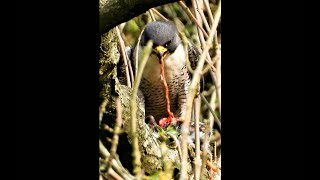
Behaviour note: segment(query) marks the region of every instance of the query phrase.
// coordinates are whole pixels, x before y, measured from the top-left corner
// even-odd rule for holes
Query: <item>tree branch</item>
[[[117,71],[117,66],[120,58],[120,54],[117,48],[119,41],[116,31],[116,28],[113,29],[103,35],[101,39],[100,60],[100,82],[102,86],[100,96],[102,103],[101,108],[105,108],[105,110],[100,109],[101,117],[101,123],[104,124],[109,122],[113,126],[111,120],[118,118],[115,114],[117,108],[115,101],[118,97],[121,101],[122,117],[123,122],[121,128],[121,132],[125,134],[126,138],[119,139],[119,142],[117,154],[120,156],[131,152],[126,150],[128,144],[134,145],[136,142],[130,134],[133,126],[131,126],[132,121],[131,114],[132,116],[131,109],[132,110],[130,105],[131,101],[136,102],[136,115],[136,122],[135,131],[138,138],[138,145],[141,156],[141,169],[148,174],[152,174],[163,168],[162,157],[160,149],[160,142],[154,133],[145,122],[145,113],[144,115],[145,108],[143,98],[139,97],[132,98],[132,89],[127,86],[123,85],[119,82]],[[168,153],[173,164],[178,163],[180,159],[178,150],[169,148]],[[129,178],[122,176],[125,173],[118,172],[118,168],[114,167],[114,163],[112,163],[112,170],[116,171],[123,179],[132,179],[135,177]],[[111,155],[100,149],[102,158],[105,158]],[[132,162],[126,159],[123,167],[128,168],[128,163]],[[104,134],[100,134],[100,140],[107,138]],[[114,162],[118,159],[113,158],[112,162]],[[140,82],[135,82],[134,84],[139,83]],[[134,94],[138,94],[135,91]],[[123,142],[124,139],[127,142]]]
[[[99,30],[100,34],[102,34],[108,31],[114,27],[135,17],[147,11],[151,8],[169,3],[173,3],[179,0],[164,0],[160,1],[156,0],[100,0],[99,3]]]
[[[143,71],[147,61],[152,51],[152,41],[149,41],[146,46],[144,53],[143,59],[140,65],[139,66],[139,70],[137,75],[135,78],[135,83],[133,89],[131,103],[131,134],[133,147],[133,151],[134,163],[133,161],[134,169],[134,174],[135,174],[137,178],[137,180],[140,175],[141,167],[141,163],[140,159],[141,157],[139,149],[138,135],[136,134],[137,130],[136,129],[137,125],[136,121],[137,105],[136,100],[139,86]]]
[[[196,85],[199,83],[200,79],[200,75],[204,64],[205,58],[206,53],[208,52],[209,48],[213,41],[213,38],[219,21],[215,21],[214,25],[211,28],[209,35],[209,37],[206,42],[206,45],[204,46],[202,54],[200,55],[197,67],[194,73],[194,75],[189,88],[189,92],[187,98],[187,105],[188,103],[186,116],[181,128],[182,142],[182,159],[183,157],[181,164],[181,173],[180,180],[182,180],[186,179],[187,175],[187,159],[188,155],[187,146],[187,139],[189,131],[189,127],[191,111],[191,106],[193,101],[196,94]],[[215,16],[216,19],[220,19],[220,15],[221,9],[219,6],[219,12],[217,16]]]

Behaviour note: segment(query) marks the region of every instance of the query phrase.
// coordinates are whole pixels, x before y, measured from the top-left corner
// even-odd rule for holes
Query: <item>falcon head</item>
[[[156,55],[157,56],[159,61],[164,56],[168,54],[173,54],[176,50],[178,46],[182,43],[180,36],[179,38],[179,33],[177,28],[173,22],[165,21],[167,22],[161,21],[156,21],[148,24],[145,29],[141,37],[140,46],[145,47],[148,41],[151,40],[153,41],[153,49],[152,53]]]

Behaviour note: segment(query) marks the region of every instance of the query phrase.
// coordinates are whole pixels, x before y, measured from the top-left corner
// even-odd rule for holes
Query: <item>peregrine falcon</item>
[[[158,124],[160,119],[168,116],[163,79],[161,76],[161,63],[160,59],[164,56],[164,60],[165,77],[168,87],[171,110],[176,118],[184,117],[186,112],[186,106],[188,90],[190,84],[191,76],[187,68],[187,61],[190,62],[192,68],[195,69],[197,64],[199,53],[197,49],[189,42],[188,45],[188,55],[189,59],[187,60],[185,54],[184,47],[177,28],[172,22],[168,21],[165,22],[161,21],[157,21],[147,24],[141,37],[140,44],[128,51],[133,67],[137,67],[134,61],[137,46],[139,46],[138,55],[138,63],[142,60],[143,52],[143,48],[149,40],[153,40],[153,49],[152,53],[147,61],[142,77],[140,85],[140,89],[144,97],[145,105],[145,117],[152,116]]]

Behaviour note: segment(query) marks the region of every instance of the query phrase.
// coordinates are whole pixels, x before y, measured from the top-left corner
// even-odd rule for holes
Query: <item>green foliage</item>
[[[170,135],[175,135],[173,136],[178,137],[179,133],[176,129],[177,128],[173,125],[171,125],[167,127],[166,132],[172,134]]]
[[[156,172],[150,176],[150,180],[159,180],[159,178],[161,171],[158,171]]]

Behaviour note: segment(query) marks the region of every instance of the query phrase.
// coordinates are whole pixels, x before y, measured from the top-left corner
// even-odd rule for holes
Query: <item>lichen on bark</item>
[[[120,83],[117,76],[117,65],[120,60],[120,54],[118,48],[118,44],[119,40],[116,33],[114,28],[101,36],[100,57],[99,64],[100,62],[100,67],[99,71],[101,88],[100,96],[101,102],[106,99],[108,100],[108,104],[106,107],[104,115],[104,122],[108,121],[112,125],[110,122],[116,119],[116,108],[115,101],[117,97],[121,100],[121,105],[123,121],[122,130],[127,134],[128,142],[131,143],[130,130],[130,112],[131,114],[130,102],[132,94],[132,89]],[[138,106],[137,117],[137,129],[139,148],[141,156],[142,167],[147,174],[152,174],[159,170],[163,169],[162,157],[159,140],[154,136],[154,132],[145,122],[145,109],[144,102],[139,96],[137,106]],[[177,149],[169,149],[170,158],[168,158],[172,163],[176,163],[180,161],[179,155]],[[121,147],[117,148],[121,150]]]

